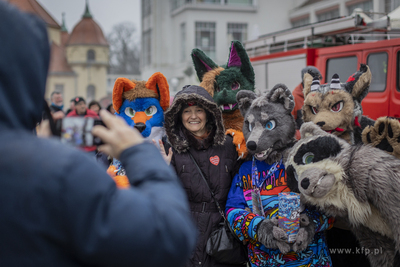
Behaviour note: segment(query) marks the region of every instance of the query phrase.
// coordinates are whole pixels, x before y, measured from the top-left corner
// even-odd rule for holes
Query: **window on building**
[[[90,62],[94,62],[96,58],[95,53],[96,52],[92,49],[91,49],[87,51],[87,61]]]
[[[205,3],[216,4],[220,4],[221,2],[221,0],[195,0],[196,3]]]
[[[317,15],[317,20],[318,22],[328,20],[339,17],[339,10],[337,9],[335,10],[334,10],[322,13]]]
[[[183,22],[180,26],[181,45],[181,56],[180,54],[181,60],[182,62],[186,60],[186,24],[184,23]]]
[[[62,94],[63,96],[64,94],[64,84],[55,84],[55,86],[54,91]]]
[[[368,55],[367,60],[367,64],[370,68],[373,79],[372,78],[370,86],[369,91],[372,92],[381,92],[385,91],[386,87],[387,74],[388,58],[388,54],[385,52],[381,52],[377,53],[372,53]]]
[[[215,36],[215,31],[216,23],[212,22],[196,22],[195,25],[196,37],[195,41],[196,47],[200,49],[208,55],[211,59],[215,60],[216,58],[216,48],[215,43],[216,45]]]
[[[142,44],[142,57],[143,66],[149,66],[151,63],[151,29],[143,33]]]
[[[245,23],[228,23],[228,27],[227,31],[228,35],[228,41],[239,40],[237,41],[243,42],[247,40],[247,24]]]
[[[251,5],[253,4],[253,0],[225,0],[225,4],[240,5]]]
[[[86,96],[87,103],[88,103],[95,99],[96,95],[96,89],[94,85],[88,85],[87,90],[87,98]]]
[[[142,0],[141,4],[142,8],[142,18],[149,16],[151,13],[151,2],[153,1],[149,0]]]
[[[363,10],[364,12],[368,12],[373,11],[373,2],[372,0],[368,0],[366,1],[360,2],[353,4],[351,4],[347,6],[349,15],[353,13],[354,9],[359,8]]]
[[[395,9],[400,6],[400,0],[385,0],[385,12],[388,13],[389,13]]]
[[[342,83],[346,81],[358,68],[358,61],[356,56],[350,56],[348,57],[332,58],[327,61],[326,70],[326,74],[325,79],[326,83],[330,83],[332,77],[335,73],[339,75],[340,80]]]
[[[300,19],[296,20],[293,20],[292,23],[292,27],[298,27],[306,25],[310,23],[310,18],[308,17]]]
[[[196,2],[196,0],[171,0],[171,9],[172,11],[179,8],[180,7],[188,3]]]

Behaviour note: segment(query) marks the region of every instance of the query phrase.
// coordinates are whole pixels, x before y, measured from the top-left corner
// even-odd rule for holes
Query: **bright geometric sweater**
[[[304,251],[297,253],[292,251],[286,254],[281,254],[279,249],[268,249],[258,241],[256,232],[259,223],[265,218],[245,210],[246,207],[252,209],[252,204],[251,193],[253,181],[252,180],[252,161],[248,161],[242,164],[238,174],[234,177],[227,201],[226,208],[226,212],[227,218],[232,228],[240,240],[247,241],[249,261],[252,267],[259,266],[287,266],[328,267],[332,266],[330,257],[325,238],[324,231],[329,229],[333,226],[334,218],[325,216],[312,207],[305,207],[301,213],[306,213],[310,219],[312,219],[316,227],[314,238],[312,242]],[[278,212],[278,194],[281,192],[286,192],[290,191],[287,185],[286,181],[285,167],[281,162],[269,165],[263,161],[256,160],[256,165],[258,172],[258,177],[260,188],[260,194],[266,218],[269,219],[276,216]]]

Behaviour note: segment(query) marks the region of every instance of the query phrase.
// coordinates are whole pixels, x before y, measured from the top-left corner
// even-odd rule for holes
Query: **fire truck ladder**
[[[269,54],[279,52],[285,52],[291,50],[300,48],[333,46],[347,44],[354,44],[364,42],[369,42],[400,37],[399,32],[390,31],[390,21],[389,17],[379,20],[372,20],[363,13],[357,13],[353,16],[344,17],[306,25],[263,35],[257,39],[245,42],[245,47],[250,57]]]

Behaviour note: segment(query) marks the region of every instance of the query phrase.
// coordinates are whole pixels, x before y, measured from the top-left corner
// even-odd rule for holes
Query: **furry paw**
[[[257,234],[258,241],[263,244],[266,248],[274,249],[278,249],[276,242],[274,238],[273,231],[274,227],[276,227],[278,223],[278,219],[272,218],[274,219],[265,219],[258,225]]]
[[[396,156],[394,157],[400,158],[400,123],[397,119],[386,117],[381,117],[376,120],[374,126],[369,126],[364,129],[362,133],[362,140],[364,144],[369,144],[375,147],[385,151],[390,154]]]
[[[233,144],[236,146],[236,150],[238,154],[239,158],[246,158],[247,154],[248,154],[245,139],[243,133],[240,131],[232,129],[228,129],[226,132],[226,134],[228,134],[232,136],[233,138]]]
[[[273,229],[273,235],[276,241],[276,245],[282,254],[287,254],[291,249],[291,247],[289,243],[288,242],[288,236],[286,232],[282,229],[276,226],[274,226]]]
[[[307,248],[308,244],[307,241],[309,238],[307,231],[306,232],[305,228],[300,228],[300,229],[296,237],[296,240],[294,244],[293,245],[293,251],[297,253],[298,252],[300,252]]]
[[[312,241],[314,237],[315,231],[315,225],[313,221],[309,219],[309,217],[305,214],[301,214],[300,217],[300,227],[301,227],[296,237],[296,240],[292,248],[295,253],[300,252],[306,249],[308,246]]]

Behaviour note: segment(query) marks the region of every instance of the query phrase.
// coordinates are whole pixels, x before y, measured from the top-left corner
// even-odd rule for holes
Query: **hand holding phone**
[[[144,139],[140,133],[135,129],[127,125],[125,121],[121,117],[115,116],[104,110],[101,110],[100,113],[102,120],[106,127],[99,125],[93,127],[92,133],[103,141],[104,145],[99,146],[98,150],[103,152],[113,157],[118,159],[121,153],[126,149],[135,145],[143,143]]]

